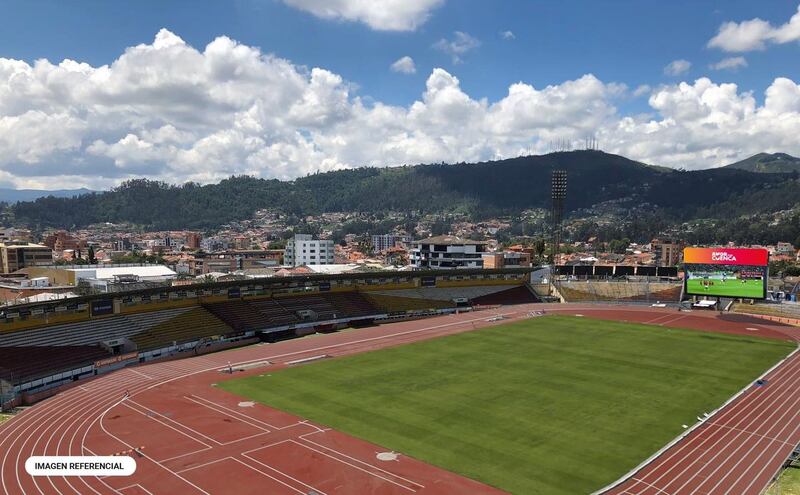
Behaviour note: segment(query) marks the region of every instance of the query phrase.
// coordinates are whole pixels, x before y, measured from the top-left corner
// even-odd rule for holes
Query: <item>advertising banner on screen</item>
[[[684,263],[689,264],[710,264],[733,265],[768,266],[768,251],[764,249],[736,248],[697,248],[691,247],[684,250]]]
[[[731,248],[688,248],[684,249],[685,293],[691,295],[755,299],[762,299],[766,297],[769,254],[767,250],[761,249]]]

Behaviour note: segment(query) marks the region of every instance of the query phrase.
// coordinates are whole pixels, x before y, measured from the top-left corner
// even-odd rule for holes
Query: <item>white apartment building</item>
[[[412,240],[411,236],[406,235],[384,234],[382,235],[372,235],[371,240],[374,252],[378,253],[394,247],[397,243],[410,244]]]
[[[292,266],[313,265],[325,265],[334,263],[334,244],[333,240],[315,240],[311,234],[295,234],[295,236],[287,241],[284,257],[284,264]]]
[[[446,269],[469,268],[483,268],[483,260],[482,256],[486,251],[486,243],[448,235],[446,236],[438,236],[413,242],[413,247],[411,251],[410,262],[416,269]]]

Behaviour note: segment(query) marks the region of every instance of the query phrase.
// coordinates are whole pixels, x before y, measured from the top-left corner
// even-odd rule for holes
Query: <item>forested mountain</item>
[[[728,168],[733,168],[755,172],[768,173],[783,173],[800,172],[800,158],[795,157],[784,153],[760,153],[746,159],[726,166]]]
[[[66,197],[76,196],[93,192],[86,188],[67,190],[52,190],[20,189],[0,188],[0,202],[13,203],[20,201],[32,201],[38,198],[47,196]]]
[[[698,171],[678,171],[650,166],[619,156],[596,151],[573,151],[471,164],[443,164],[380,168],[365,168],[317,174],[286,182],[234,176],[219,183],[201,186],[193,183],[174,185],[140,179],[127,182],[111,191],[87,194],[74,198],[48,197],[9,206],[15,221],[37,227],[75,228],[98,222],[127,222],[158,229],[213,228],[229,221],[248,218],[259,208],[278,208],[288,213],[306,215],[335,211],[410,211],[422,213],[451,212],[464,213],[475,219],[516,213],[523,209],[550,206],[550,172],[558,167],[568,171],[568,189],[566,205],[568,212],[616,201],[634,210],[638,205],[650,205],[674,221],[703,217],[733,218],[738,215],[787,209],[800,202],[800,185],[796,174],[765,174],[728,167]]]

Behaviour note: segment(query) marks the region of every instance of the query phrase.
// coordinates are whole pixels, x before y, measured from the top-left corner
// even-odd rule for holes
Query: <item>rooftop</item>
[[[438,236],[435,236],[420,240],[413,241],[418,244],[443,245],[485,245],[486,242],[473,240],[452,235],[442,235]]]

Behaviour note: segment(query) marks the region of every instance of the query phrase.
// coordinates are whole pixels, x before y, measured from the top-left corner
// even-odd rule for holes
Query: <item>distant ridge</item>
[[[22,201],[33,201],[39,198],[50,196],[59,197],[72,197],[93,192],[94,191],[84,188],[79,189],[57,190],[14,189],[6,188],[0,188],[0,201],[10,203],[14,203]]]
[[[744,160],[727,165],[725,168],[731,168],[761,173],[783,173],[800,172],[800,158],[795,157],[785,153],[759,153]]]
[[[562,169],[568,172],[567,215],[582,209],[584,214],[611,209],[642,219],[645,212],[657,209],[660,217],[681,220],[760,213],[790,209],[800,202],[800,181],[787,179],[781,174],[760,173],[726,167],[693,171],[680,171],[647,165],[621,156],[593,150],[583,150],[476,163],[440,164],[378,168],[369,167],[314,174],[289,181],[241,176],[228,178],[216,184],[201,185],[193,183],[174,185],[143,179],[130,180],[109,191],[87,194],[72,198],[47,197],[15,203],[8,212],[18,224],[44,227],[75,228],[101,222],[130,223],[157,230],[180,229],[213,229],[234,221],[251,218],[257,209],[273,208],[298,218],[327,212],[407,212],[415,214],[456,214],[481,219],[502,215],[515,215],[528,208],[550,208],[551,170]]]

